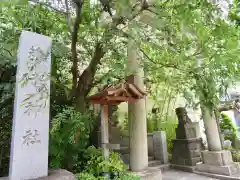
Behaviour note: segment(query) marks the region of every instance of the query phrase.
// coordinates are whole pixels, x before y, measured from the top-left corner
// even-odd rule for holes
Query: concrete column
[[[147,134],[146,111],[145,99],[141,99],[137,101],[138,102],[128,104],[128,113],[129,121],[128,119],[129,127],[129,134],[130,142],[129,140],[130,154],[130,170],[136,172],[141,171],[148,167],[148,153]],[[138,60],[137,51],[135,44],[132,42],[129,43],[128,52],[128,72],[126,73],[130,73],[135,78],[132,78],[133,83],[141,89],[144,89],[143,76],[143,71],[139,64]]]
[[[213,112],[210,111],[209,108],[203,105],[201,105],[202,112],[204,123],[205,129],[208,145],[208,150],[211,151],[221,151],[222,149],[221,141],[217,124],[216,120],[215,120]]]

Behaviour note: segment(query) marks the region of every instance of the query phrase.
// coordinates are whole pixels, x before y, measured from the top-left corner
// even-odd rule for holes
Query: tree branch
[[[94,85],[93,80],[94,82],[94,77],[96,73],[97,69],[97,65],[101,62],[100,61],[104,56],[106,52],[104,51],[103,46],[103,42],[97,42],[96,46],[95,47],[94,54],[88,66],[83,72],[79,78],[77,87],[76,92],[76,97],[83,97],[87,96],[90,91]],[[137,17],[140,13],[148,7],[145,5],[143,5],[141,9],[138,12],[134,13],[130,19],[125,19],[122,17],[113,17],[113,21],[112,22],[107,28],[106,32],[103,36],[107,36],[107,37],[108,39],[107,41],[112,38],[112,34],[111,36],[108,36],[106,35],[110,35],[107,32],[111,31],[112,29],[116,29],[118,25],[126,23],[127,20],[130,21]],[[76,79],[75,78],[73,82],[76,83]]]
[[[66,12],[58,9],[58,8],[52,6],[47,3],[41,2],[38,0],[27,0],[30,2],[34,3],[39,4],[47,8],[49,8],[57,12],[62,14],[66,14]]]
[[[164,67],[177,69],[182,71],[186,71],[185,70],[178,67],[177,65],[173,64],[164,64],[159,62],[157,63],[145,53],[143,49],[140,48],[140,50],[146,58],[154,64],[160,64],[162,69],[162,67]]]
[[[101,43],[99,41],[96,45],[93,57],[92,57],[91,61],[86,69],[84,70],[79,79],[77,87],[77,95],[75,96],[87,96],[87,95],[93,86],[93,82],[95,74],[97,69],[97,65],[99,64],[101,59],[102,59],[105,54],[105,52]]]
[[[72,54],[72,67],[71,69],[73,78],[72,81],[72,91],[76,91],[75,90],[77,86],[78,70],[78,65],[77,48],[78,34],[79,26],[82,20],[81,13],[82,8],[83,4],[82,0],[79,0],[81,1],[77,4],[76,5],[76,20],[75,20],[73,29],[72,34],[71,52]],[[75,94],[75,92],[72,93]]]

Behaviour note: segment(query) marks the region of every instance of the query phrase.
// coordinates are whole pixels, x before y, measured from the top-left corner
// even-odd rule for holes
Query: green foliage
[[[89,140],[88,140],[91,129],[92,121],[93,118],[91,113],[81,113],[77,112],[71,107],[66,107],[63,111],[58,113],[52,121],[50,133],[50,164],[51,168],[62,168],[67,169],[73,172],[79,172],[82,168],[81,164],[82,154],[87,146],[88,146]]]
[[[126,165],[124,163],[121,159],[118,153],[112,152],[110,153],[109,160],[108,162],[104,161],[104,158],[102,154],[102,149],[98,148],[98,149],[94,147],[90,146],[84,151],[82,159],[82,162],[84,162],[83,170],[82,168],[82,173],[79,173],[76,175],[78,179],[85,180],[96,180],[105,179],[100,175],[104,172],[114,173],[119,175],[119,178],[116,178],[116,180],[122,180],[120,179],[127,180],[137,180],[134,176],[125,173],[126,169]]]
[[[104,177],[96,177],[92,174],[88,173],[78,173],[80,174],[76,174],[77,179],[80,180],[104,180]],[[132,174],[126,173],[120,173],[119,176],[114,178],[114,180],[140,180],[140,177],[137,176]]]
[[[117,176],[114,180],[140,180],[140,177],[137,176],[133,174],[127,173],[121,173],[118,178]]]
[[[229,15],[230,19],[231,20],[239,26],[240,24],[240,23],[239,8],[240,4],[239,0],[233,0],[233,5],[232,7]]]
[[[231,150],[232,154],[232,157],[234,162],[240,162],[240,150],[233,149]]]
[[[80,180],[99,180],[99,178],[96,178],[93,174],[87,173],[79,173],[77,174],[76,175],[77,179]]]
[[[224,137],[225,140],[230,140],[231,142],[235,142],[234,141],[237,136],[237,129],[233,123],[231,119],[232,118],[229,118],[226,114],[222,113],[221,116],[222,116],[222,120],[220,122],[220,127],[222,131],[227,130],[225,131],[229,131],[232,133],[230,134],[225,134]]]
[[[79,88],[82,82],[95,81],[86,88],[88,88],[116,81],[125,76],[123,69],[126,69],[126,45],[132,39],[136,42],[145,72],[145,78],[150,84],[149,90],[155,84],[160,84],[168,88],[166,95],[170,97],[190,90],[200,97],[201,101],[211,108],[217,104],[219,95],[227,84],[239,75],[239,42],[240,30],[234,26],[213,16],[216,7],[205,0],[184,0],[180,1],[158,1],[143,13],[132,7],[133,5],[125,1],[114,1],[113,5],[116,10],[116,16],[124,15],[123,22],[116,29],[118,17],[114,17],[113,21],[100,26],[100,6],[90,6],[90,1],[84,2],[82,21],[79,29],[77,45],[77,54],[79,54],[77,65],[83,67],[97,63],[97,64],[86,69],[87,74],[96,73],[91,79],[79,78]],[[4,3],[4,6],[0,6],[0,75],[3,69],[11,72],[8,68],[16,64],[17,47],[19,36],[22,30],[27,30],[50,36],[53,40],[52,57],[53,64],[52,73],[51,102],[51,111],[53,115],[58,114],[52,124],[50,150],[51,167],[64,167],[78,172],[82,165],[80,161],[83,150],[87,145],[90,128],[87,119],[93,119],[87,115],[75,113],[73,109],[62,112],[56,108],[60,105],[73,104],[68,101],[69,91],[72,86],[71,63],[71,34],[64,14],[39,4],[27,4],[25,0],[14,0],[9,3]],[[6,173],[6,167],[1,163],[7,161],[10,141],[10,130],[12,115],[13,90],[9,94],[6,89],[14,90],[14,84],[10,80],[15,78],[14,72],[5,83],[1,78],[0,95],[0,111],[1,117],[0,128],[4,141],[0,145],[1,172]],[[150,132],[155,126],[157,130],[165,130],[168,138],[168,149],[171,150],[171,140],[175,135],[176,123],[163,122],[159,120],[147,125]],[[93,61],[89,63],[94,57],[98,57],[99,53],[95,51],[97,42],[104,46],[105,55],[99,62]],[[74,144],[74,136],[80,128],[79,144]],[[202,65],[197,69],[196,61],[201,57]],[[70,28],[74,23],[75,17],[70,17]],[[172,99],[165,97],[160,102],[169,101]],[[79,67],[80,75],[85,70]],[[150,92],[157,91],[154,87]],[[7,157],[2,158],[2,153]],[[161,99],[157,95],[155,99]],[[194,98],[188,98],[191,102]],[[159,89],[158,94],[162,94]],[[136,14],[140,17],[135,18]],[[152,14],[148,14],[151,10]]]
[[[225,148],[225,150],[231,151],[233,160],[235,162],[240,162],[240,150],[238,149],[236,149],[232,147],[228,148]]]
[[[104,157],[102,155],[102,151],[100,148],[96,149],[95,147],[89,147],[85,152],[83,157],[86,162],[84,172],[87,172],[96,176],[98,176],[103,172],[109,171],[110,172],[121,172],[127,169],[124,163],[121,159],[118,153],[112,152],[110,153],[109,160],[108,162],[104,161]]]
[[[162,119],[157,115],[153,115],[152,117],[148,118],[147,123],[148,127],[149,128],[147,129],[152,131],[147,131],[151,133],[153,131],[165,131],[166,135],[167,141],[168,152],[171,153],[172,151],[173,146],[172,144],[172,140],[176,138],[176,134],[175,129],[177,128],[178,122],[176,120],[170,119]]]

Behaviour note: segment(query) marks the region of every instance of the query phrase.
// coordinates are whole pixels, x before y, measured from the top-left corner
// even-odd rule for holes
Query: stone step
[[[123,160],[126,164],[129,164],[129,154],[122,154],[121,156]],[[148,161],[151,162],[149,161],[154,161],[154,157],[152,156],[148,156]]]
[[[157,160],[152,160],[148,162],[148,166],[150,167],[154,167],[162,164],[161,163],[161,162]]]
[[[157,165],[152,167],[148,167],[148,169],[154,169],[152,170],[156,169],[160,169],[163,173],[164,172],[170,169],[170,164],[160,164],[162,165]]]
[[[115,151],[122,154],[129,154],[130,150],[129,151],[129,147],[123,146],[121,146],[120,149],[113,150]]]

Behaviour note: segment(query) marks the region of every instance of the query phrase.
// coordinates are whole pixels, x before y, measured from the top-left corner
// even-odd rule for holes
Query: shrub
[[[232,122],[232,121],[226,114],[222,113],[221,116],[222,116],[222,120],[220,122],[220,127],[222,131],[226,130],[231,131],[231,134],[225,134],[224,137],[225,140],[230,140],[231,142],[235,142],[234,141],[237,136],[237,129],[233,123]]]
[[[240,162],[240,150],[237,150],[233,149],[234,150],[231,150],[234,163],[235,162]]]
[[[79,173],[75,175],[78,180],[97,180],[97,179],[93,174],[87,173]]]
[[[104,180],[104,177],[98,176],[99,177],[95,177],[93,174],[87,173],[78,173],[80,174],[76,174],[77,179],[80,180]],[[140,180],[140,176],[139,178],[138,176],[126,173],[121,173],[119,176],[114,178],[114,180]]]
[[[132,174],[124,173],[122,174],[120,174],[118,178],[117,176],[114,180],[140,180],[140,177]]]
[[[120,157],[121,156],[117,153],[113,152],[110,153],[109,160],[108,162],[104,161],[104,157],[102,155],[102,151],[100,148],[96,149],[95,147],[89,147],[84,154],[85,161],[87,162],[85,166],[84,172],[85,172],[98,176],[102,173],[108,171],[111,173],[116,172],[121,172],[126,170],[126,166]]]
[[[231,151],[233,160],[235,162],[240,162],[240,150],[230,147],[225,148],[223,149],[226,150]]]
[[[77,112],[71,107],[67,107],[60,113],[58,113],[52,121],[52,126],[50,130],[50,168],[63,168],[73,172],[80,172],[82,168],[82,155],[88,145],[89,140],[88,140],[92,122],[91,123],[92,116],[91,118],[91,113],[81,113]]]

